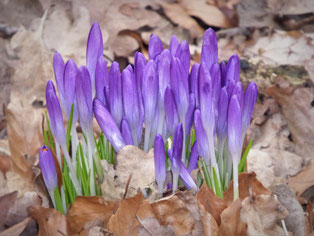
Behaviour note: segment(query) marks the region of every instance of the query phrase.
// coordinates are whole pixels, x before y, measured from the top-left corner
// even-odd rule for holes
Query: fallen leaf
[[[246,197],[250,196],[250,191],[251,191],[253,195],[267,194],[269,195],[272,193],[267,189],[257,180],[256,175],[254,172],[252,173],[241,173],[239,176],[239,198],[243,201]],[[224,200],[227,202],[228,206],[232,201],[233,203],[233,182],[231,182],[229,187],[224,194]]]
[[[288,186],[296,193],[297,197],[299,197],[308,189],[312,186],[314,185],[314,178],[313,174],[314,170],[314,163],[312,163],[306,167],[299,173],[295,176],[291,177],[288,182]]]
[[[271,235],[275,236],[280,235],[284,235],[283,229],[277,225],[277,221],[285,218],[289,213],[282,204],[271,195],[266,195],[262,194],[255,197],[249,197],[245,198],[242,202],[241,215],[241,220],[247,224],[248,235]]]
[[[15,191],[0,197],[0,210],[1,208],[0,217],[0,231],[4,229],[4,226],[6,222],[7,218],[7,214],[9,210],[14,204],[14,203],[16,200],[17,196],[17,192]]]
[[[219,228],[219,232],[218,235],[221,236],[233,235],[236,236],[242,236],[247,235],[247,225],[240,219],[241,201],[242,200],[238,199],[230,204],[226,209],[224,209],[220,216],[221,220],[221,224]]]
[[[6,236],[17,235],[21,235],[21,234],[25,229],[31,220],[31,218],[29,217],[25,219],[19,223],[14,225],[7,229],[1,232],[0,231],[0,236]]]
[[[174,3],[172,4],[164,2],[160,2],[161,5],[166,15],[166,16],[170,18],[172,22],[181,26],[187,30],[188,30],[191,38],[195,38],[200,35],[204,33],[203,29],[200,27],[194,19],[190,17],[183,7],[178,4]]]
[[[68,228],[66,216],[62,214],[58,211],[52,208],[46,208],[39,206],[33,206],[29,208],[29,214],[37,223],[39,227],[39,236],[51,236],[64,235],[68,235]]]
[[[192,215],[186,205],[179,197],[175,195],[171,195],[170,197],[162,199],[151,204],[153,211],[161,225],[166,226],[172,226],[174,230],[177,235],[183,235],[191,233],[193,231],[195,223]]]
[[[110,218],[107,225],[108,230],[116,235],[137,235],[138,231],[139,222],[137,220],[136,215],[141,205],[144,200],[144,196],[141,192],[135,196],[131,198],[125,199],[120,200],[120,205],[117,211]]]
[[[198,202],[199,211],[200,213],[201,219],[203,226],[204,235],[217,236],[218,236],[218,227],[217,223],[215,219],[209,212],[205,210],[204,206],[200,203]]]
[[[96,219],[101,221],[102,225],[106,226],[108,221],[111,216],[116,210],[118,207],[118,201],[106,201],[101,197],[84,197],[80,196],[75,199],[68,212],[67,217],[69,224],[69,229],[70,233],[75,234],[85,234],[84,227],[87,223],[92,221]]]
[[[204,183],[201,187],[196,196],[198,203],[202,205],[207,212],[211,214],[211,215],[216,221],[218,226],[220,226],[220,215],[221,213],[227,206],[226,202],[222,199],[215,195],[215,194],[212,189],[211,189]]]
[[[155,181],[155,174],[153,152],[153,148],[148,154],[135,146],[128,145],[121,150],[116,157],[114,170],[112,166],[105,161],[102,163],[104,170],[104,181],[102,185],[103,194],[106,199],[121,199],[125,193],[127,184],[129,182],[127,193],[126,197],[131,197],[137,194],[138,189],[150,188],[152,190],[152,194],[150,196],[151,199],[158,199],[158,194],[157,187]]]
[[[305,235],[304,229],[305,227],[304,217],[304,213],[301,205],[296,197],[295,193],[285,184],[280,184],[282,185],[277,185],[272,187],[271,189],[273,193],[274,194],[278,197],[278,201],[285,207],[289,215],[285,218],[285,223],[288,231],[293,233],[295,235]]]
[[[210,26],[212,26],[222,28],[228,28],[234,26],[230,21],[226,15],[221,11],[218,6],[210,4],[205,0],[193,1],[183,0],[179,2],[181,3],[180,4],[185,11],[191,16],[196,17],[200,19],[205,23]]]

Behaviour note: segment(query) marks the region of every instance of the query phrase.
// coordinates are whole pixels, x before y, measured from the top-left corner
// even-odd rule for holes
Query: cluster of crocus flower
[[[198,189],[190,174],[198,165],[199,156],[203,157],[209,172],[214,191],[219,195],[234,179],[235,199],[238,195],[238,169],[244,138],[251,119],[257,94],[257,87],[253,82],[248,85],[244,94],[240,76],[240,63],[237,55],[232,56],[227,63],[218,63],[218,51],[216,34],[211,28],[206,31],[203,40],[200,64],[195,63],[190,70],[190,57],[189,44],[185,41],[180,42],[172,35],[168,49],[164,49],[162,42],[156,34],[151,36],[148,48],[148,61],[140,51],[135,54],[134,68],[129,64],[121,73],[118,62],[113,62],[109,70],[103,55],[103,41],[99,25],[94,23],[88,37],[86,60],[86,66],[77,67],[74,61],[70,59],[65,64],[60,54],[56,53],[54,57],[54,67],[59,97],[58,99],[52,80],[48,82],[46,91],[47,107],[59,165],[63,167],[61,160],[60,146],[63,152],[71,180],[75,188],[76,194],[81,195],[83,179],[76,177],[80,176],[77,166],[87,166],[90,183],[90,194],[95,196],[95,172],[99,180],[102,178],[97,141],[94,137],[92,123],[94,115],[105,136],[117,153],[126,145],[135,145],[147,152],[154,146],[155,174],[159,192],[164,193],[168,158],[171,164],[168,168],[173,175],[172,188],[174,192],[178,187],[179,177],[188,188]],[[62,110],[70,124],[69,130],[71,139],[72,161],[70,157],[62,115]],[[76,124],[79,120],[84,136],[83,148],[78,140]],[[87,157],[86,160],[77,158],[79,152]],[[64,193],[61,186],[61,198]],[[48,168],[42,168],[43,173]]]

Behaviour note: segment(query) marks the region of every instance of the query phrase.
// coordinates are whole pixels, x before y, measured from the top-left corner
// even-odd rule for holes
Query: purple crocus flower
[[[169,49],[171,53],[172,56],[175,56],[176,54],[177,49],[179,45],[179,42],[176,36],[174,35],[173,34],[170,40]]]
[[[190,63],[190,55],[189,44],[185,40],[181,42],[178,47],[175,55],[178,59],[179,58],[182,63],[182,67],[184,70],[184,74],[188,76],[189,75]]]
[[[207,165],[208,163],[209,165],[210,157],[210,153],[209,149],[208,140],[205,130],[202,124],[201,116],[201,112],[197,109],[194,114],[194,118],[195,130],[198,146],[199,153],[204,159]]]
[[[195,97],[196,106],[198,109],[199,103],[199,66],[201,66],[197,63],[195,63],[192,67],[189,79],[190,84],[189,89],[190,87],[190,93],[193,93]]]
[[[177,188],[179,175],[180,175],[181,167],[181,160],[183,145],[183,130],[182,123],[179,123],[179,124],[176,128],[174,137],[173,142],[173,149],[172,154],[171,167],[173,178],[173,192],[175,192]]]
[[[185,122],[186,126],[185,128],[185,132],[186,138],[190,133],[190,132],[193,122],[194,118],[195,104],[195,97],[193,93],[191,93],[189,97],[189,107],[186,115]]]
[[[229,100],[227,91],[226,87],[223,87],[221,90],[218,105],[218,111],[217,130],[216,128],[218,139],[225,139],[227,136],[227,122],[228,106]]]
[[[225,78],[227,89],[229,96],[231,96],[233,89],[236,83],[240,81],[240,62],[238,57],[235,53],[235,55],[231,56],[228,62],[226,72],[226,80]]]
[[[226,77],[227,69],[226,65],[224,61],[223,60],[220,64],[221,78],[221,85],[223,88],[226,84]]]
[[[43,178],[48,191],[54,191],[57,186],[58,186],[58,182],[56,168],[53,156],[51,152],[48,147],[44,146],[42,146],[39,153],[39,162]]]
[[[59,95],[60,101],[62,108],[65,108],[66,106],[64,100],[65,102],[64,93],[64,74],[65,64],[63,59],[61,55],[56,51],[54,54],[53,61],[54,73],[58,91]]]
[[[189,93],[188,82],[187,78],[183,75],[181,68],[182,66],[182,62],[177,58],[172,58],[171,65],[171,78],[170,82],[172,91],[176,102],[178,113],[181,121],[184,122],[185,116],[188,109],[189,101]]]
[[[179,119],[177,110],[176,106],[171,89],[168,86],[165,92],[165,114],[167,126],[169,132],[171,136],[174,136],[175,130],[179,122]]]
[[[118,127],[119,127],[122,119],[123,113],[122,91],[121,77],[119,65],[117,62],[113,62],[110,69],[109,76],[109,94],[110,92],[109,101],[109,105],[110,111]]]
[[[197,193],[198,189],[198,188],[192,177],[182,161],[180,160],[181,162],[180,177],[183,182],[188,189],[194,189]]]
[[[154,59],[162,52],[163,48],[162,42],[161,41],[159,37],[153,34],[152,34],[150,38],[149,45],[148,44],[148,49],[149,59]]]
[[[190,158],[188,172],[190,173],[194,170],[198,168],[198,166],[197,162],[199,158],[198,145],[197,140],[196,140],[193,145],[192,148]]]
[[[98,60],[96,65],[95,76],[95,82],[96,94],[96,98],[97,98],[104,103],[106,107],[108,106],[109,102],[107,101],[109,97],[109,76],[107,67],[107,63],[104,57],[102,55]]]
[[[69,121],[71,110],[72,104],[76,102],[75,101],[76,95],[75,96],[76,81],[78,70],[76,63],[71,59],[70,58],[65,65],[64,76],[63,87],[64,85],[64,104],[65,106],[64,111],[67,118]],[[73,115],[73,124],[75,124],[76,123],[78,118],[78,113],[76,105],[74,108]]]
[[[231,154],[236,159],[237,163],[240,159],[242,148],[241,137],[242,127],[241,129],[242,118],[241,109],[239,101],[237,96],[233,95],[230,100],[229,108],[228,113],[228,142],[229,150]]]
[[[131,66],[130,64],[127,68],[122,71],[122,83],[123,99],[123,103],[124,113],[129,125],[131,132],[134,145],[138,146],[139,142],[137,139],[137,135],[138,127],[140,123],[140,114],[138,96],[138,91],[137,89],[135,77]]]
[[[157,105],[158,89],[158,83],[157,70],[155,62],[151,59],[146,65],[145,67],[143,80],[142,87],[143,100],[144,110],[145,129],[144,150],[148,152],[149,146],[149,136],[151,131],[151,127],[155,117]]]
[[[103,40],[101,30],[99,24],[96,22],[94,22],[90,30],[87,43],[86,58],[86,66],[90,74],[92,89],[92,93],[94,98],[95,90],[95,75],[96,65],[98,61],[99,58],[103,56]]]
[[[221,88],[221,76],[220,67],[218,63],[214,63],[211,68],[210,70],[210,74],[212,79],[212,85],[213,93],[212,98],[213,96],[213,100],[217,105],[219,98],[219,96]]]
[[[46,98],[48,114],[49,115],[50,127],[53,135],[56,141],[57,142],[62,145],[66,143],[65,129],[64,126],[62,113],[58,98],[56,94],[55,90],[52,84],[52,80],[47,83],[46,92]]]
[[[125,141],[126,145],[134,145],[132,138],[131,129],[130,131],[129,125],[126,119],[127,118],[123,118],[121,122],[121,131],[123,138]]]
[[[217,37],[215,31],[212,29],[210,28],[206,30],[204,35],[203,40],[201,55],[201,63],[205,63],[208,69],[210,69],[213,64],[218,62],[218,54]]]
[[[93,103],[93,108],[95,115],[95,117],[100,127],[113,147],[117,154],[126,144],[126,143],[122,136],[122,135],[115,121],[108,110],[107,110],[102,102],[96,98]]]
[[[243,103],[243,87],[241,82],[237,82],[235,85],[233,90],[232,93],[231,98],[234,95],[236,95],[238,99],[238,100],[242,111]]]
[[[81,66],[77,75],[76,88],[76,96],[78,104],[79,116],[80,123],[84,132],[86,133],[91,128],[93,119],[92,98],[92,87],[90,78],[89,73],[86,67],[85,66]]]
[[[154,152],[155,172],[155,178],[158,186],[158,190],[161,195],[163,192],[163,186],[166,179],[166,160],[164,143],[163,138],[160,134],[157,134],[155,138],[154,145]]]
[[[243,106],[242,113],[242,139],[243,141],[246,132],[250,124],[250,120],[251,120],[254,108],[256,102],[257,94],[257,87],[255,83],[254,82],[250,82],[246,89],[244,96]]]

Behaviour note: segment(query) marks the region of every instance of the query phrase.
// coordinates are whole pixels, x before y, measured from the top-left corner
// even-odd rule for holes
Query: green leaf
[[[252,138],[249,142],[249,143],[246,148],[240,161],[238,168],[238,172],[239,174],[244,172],[245,170],[247,156],[252,146],[253,140]]]
[[[55,151],[54,140],[51,130],[50,125],[48,114],[46,110],[45,111],[45,115],[48,128],[48,133],[49,137],[50,145],[49,145],[51,149]]]
[[[206,184],[212,189],[212,185],[210,175],[208,171],[207,165],[206,164],[203,158],[199,158],[201,159],[201,163],[204,174]]]
[[[215,170],[213,166],[212,169],[212,171],[214,184],[215,190],[217,196],[223,199],[223,194],[221,190],[221,184],[218,180],[218,178]]]
[[[69,150],[70,146],[71,134],[71,130],[73,118],[74,104],[73,105],[72,103],[71,108],[70,116],[67,128],[66,137],[66,142],[68,151],[71,151]]]
[[[54,191],[54,195],[56,207],[57,210],[63,214],[64,214],[64,210],[62,206],[62,202],[58,186],[57,186]]]

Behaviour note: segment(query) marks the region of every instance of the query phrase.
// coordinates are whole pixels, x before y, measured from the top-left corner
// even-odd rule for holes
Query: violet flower
[[[160,134],[157,134],[155,138],[154,145],[154,152],[155,172],[155,178],[157,183],[158,189],[158,191],[161,195],[163,192],[163,186],[166,179],[166,160],[164,143],[163,138]]]
[[[192,188],[193,189],[197,192],[198,190],[198,188],[192,177],[182,161],[180,160],[181,163],[180,176],[181,179],[187,188],[190,189]]]
[[[227,89],[229,96],[231,96],[233,89],[236,83],[240,81],[240,62],[238,57],[235,53],[235,55],[231,56],[228,62],[226,72],[226,80],[225,78]]]
[[[188,137],[190,133],[191,128],[193,123],[194,118],[195,104],[195,97],[193,93],[191,93],[189,97],[189,107],[186,115],[185,122],[186,125],[185,130],[185,136]]]
[[[98,60],[96,65],[95,76],[95,82],[96,94],[96,98],[97,98],[104,103],[106,107],[108,106],[109,102],[107,101],[109,97],[109,76],[107,67],[107,63],[104,57],[102,55]]]
[[[144,108],[145,133],[144,144],[144,151],[148,152],[149,148],[149,142],[152,124],[154,120],[156,112],[157,105],[158,89],[158,83],[157,70],[155,62],[151,59],[146,65],[145,67],[143,80],[142,87],[143,100]]]
[[[49,80],[47,84],[46,91],[46,97],[47,107],[49,118],[51,131],[56,141],[60,144],[66,144],[66,139],[62,113],[58,98],[57,97],[53,84],[51,80]]]
[[[109,76],[109,94],[110,92],[109,101],[109,108],[112,115],[118,127],[120,127],[121,119],[122,121],[123,112],[122,91],[122,87],[120,71],[119,65],[117,62],[113,62],[110,69]]]
[[[179,119],[177,110],[176,106],[171,89],[168,86],[165,92],[165,101],[164,99],[165,105],[165,113],[167,128],[171,136],[174,136],[175,132],[175,128],[176,128],[179,122]]]
[[[179,42],[176,36],[174,35],[173,34],[170,40],[169,49],[171,53],[172,56],[175,56],[176,54],[177,49],[179,45]]]
[[[135,78],[132,67],[129,65],[127,68],[122,71],[122,80],[123,102],[124,112],[126,119],[127,120],[131,131],[133,143],[137,146],[139,143],[137,135],[138,129],[138,127],[140,123],[140,114],[138,96],[138,92]]]
[[[153,34],[150,37],[150,39],[148,47],[148,51],[149,59],[155,59],[162,51],[163,50],[163,46],[161,41],[159,37]]]
[[[189,164],[188,171],[190,173],[194,170],[198,168],[198,166],[197,162],[199,158],[198,145],[198,144],[197,140],[196,140],[193,145],[191,151]]]
[[[189,44],[184,40],[179,44],[177,49],[176,52],[175,56],[180,59],[180,60],[182,63],[182,68],[184,69],[184,73],[187,77],[189,75],[190,63],[190,55]]]
[[[95,94],[95,75],[96,65],[98,61],[99,58],[103,56],[103,40],[101,30],[99,24],[96,22],[94,22],[90,30],[87,43],[86,56],[86,66],[90,74],[91,83],[93,98]]]
[[[209,70],[213,64],[218,62],[218,54],[217,37],[215,31],[212,29],[210,28],[206,30],[203,39],[203,41],[201,53],[201,63],[205,63],[208,69]]]
[[[56,168],[53,156],[51,152],[48,147],[44,146],[42,146],[39,153],[39,162],[43,178],[48,191],[54,191],[57,186],[58,186],[58,182]]]
[[[242,124],[241,112],[241,108],[238,99],[237,95],[233,95],[230,100],[228,115],[228,145],[230,153],[231,153],[233,165],[233,172],[234,196],[234,200],[238,199],[239,194],[238,189],[238,166],[240,161],[242,148],[241,131],[242,133],[241,122]]]
[[[93,108],[95,116],[95,117],[100,127],[115,150],[117,154],[126,144],[125,140],[124,140],[120,131],[114,119],[111,115],[109,111],[107,110],[102,102],[96,98],[93,103]]]
[[[183,128],[182,123],[179,123],[179,124],[176,128],[174,137],[173,142],[173,149],[172,154],[171,167],[173,178],[173,194],[176,190],[178,185],[178,181],[181,169],[181,160],[183,145]]]
[[[195,130],[198,146],[199,153],[204,159],[206,164],[209,164],[210,158],[210,153],[209,149],[208,140],[205,129],[204,129],[201,118],[201,114],[200,110],[197,109],[194,114],[194,122]]]
[[[226,65],[224,61],[223,60],[220,64],[221,80],[221,85],[223,88],[226,84],[226,77],[227,69]]]
[[[197,63],[195,63],[192,67],[190,74],[189,80],[190,84],[189,86],[190,90],[190,93],[193,93],[195,97],[195,105],[197,109],[199,106],[199,66],[201,66]]]
[[[60,100],[61,105],[64,109],[66,106],[64,100],[65,100],[64,95],[64,79],[63,81],[64,76],[64,72],[65,64],[63,59],[61,55],[56,51],[54,54],[53,60],[53,64],[55,77],[56,82]]]
[[[244,96],[243,106],[242,113],[242,144],[245,136],[245,134],[250,124],[250,121],[252,117],[253,112],[257,97],[257,87],[255,83],[254,82],[250,82],[246,89]]]
[[[126,145],[134,145],[132,138],[132,134],[130,129],[129,127],[128,120],[127,122],[126,118],[123,118],[121,122],[121,130],[122,136],[125,141]]]

